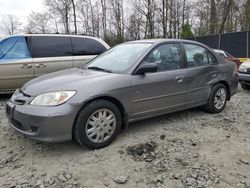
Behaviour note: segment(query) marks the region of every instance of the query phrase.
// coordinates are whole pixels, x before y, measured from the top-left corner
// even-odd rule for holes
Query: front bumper
[[[239,73],[239,79],[240,83],[247,84],[245,85],[250,85],[250,73],[246,74],[248,73]]]
[[[10,126],[19,132],[31,138],[39,141],[48,142],[58,142],[67,141],[72,139],[72,130],[74,121],[79,109],[78,107],[70,104],[65,103],[65,104],[53,107],[36,106],[28,105],[19,105],[9,101],[6,104],[6,114],[10,123]]]

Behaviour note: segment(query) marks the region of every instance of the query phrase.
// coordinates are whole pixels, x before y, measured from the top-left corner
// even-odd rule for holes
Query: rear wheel
[[[74,126],[73,133],[74,137],[80,145],[85,146],[91,149],[97,149],[102,148],[107,146],[115,139],[119,132],[121,127],[121,115],[119,110],[116,105],[108,101],[104,100],[98,100],[92,102],[82,109],[79,114],[77,118]]]
[[[225,107],[227,102],[228,94],[228,93],[227,89],[225,85],[220,83],[221,84],[217,84],[212,87],[209,99],[206,105],[205,106],[206,111],[210,112],[211,113],[218,113],[222,111]]]
[[[242,89],[249,90],[250,90],[250,86],[242,83],[241,84]]]

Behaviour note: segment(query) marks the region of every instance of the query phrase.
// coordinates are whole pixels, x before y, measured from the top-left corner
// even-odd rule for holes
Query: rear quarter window
[[[90,38],[76,37],[71,37],[73,49],[73,54],[77,56],[84,55],[98,55],[105,51],[106,51],[106,47],[101,44],[101,43],[96,40]]]
[[[32,50],[31,50],[33,58],[52,57],[56,57],[69,56],[73,56],[71,44],[70,37],[44,36],[34,36],[32,37],[31,38],[31,42]]]

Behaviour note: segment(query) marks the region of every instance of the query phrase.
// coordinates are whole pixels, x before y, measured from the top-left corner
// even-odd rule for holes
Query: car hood
[[[244,67],[250,68],[250,60],[246,60],[248,61],[243,62],[241,65],[246,66]]]
[[[105,80],[105,77],[113,77],[117,74],[113,74],[99,71],[89,70],[77,68],[72,68],[74,69],[69,69],[52,73],[42,76],[41,76],[30,81],[23,86],[21,90],[25,93],[31,96],[36,96],[42,93],[57,91],[68,90],[77,90],[83,87],[83,86],[87,88],[92,85],[92,87],[96,83]]]

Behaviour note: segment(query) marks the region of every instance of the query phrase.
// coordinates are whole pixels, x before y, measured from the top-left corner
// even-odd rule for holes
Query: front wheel
[[[98,100],[90,103],[85,106],[80,112],[76,120],[73,130],[73,135],[74,137],[80,145],[85,146],[90,149],[97,149],[102,148],[107,146],[115,139],[119,132],[121,127],[121,114],[119,110],[116,105],[108,101],[104,100]]]
[[[225,107],[227,102],[228,96],[228,92],[226,86],[223,84],[217,84],[212,87],[209,99],[206,105],[205,106],[206,111],[210,112],[211,113],[220,113]]]

